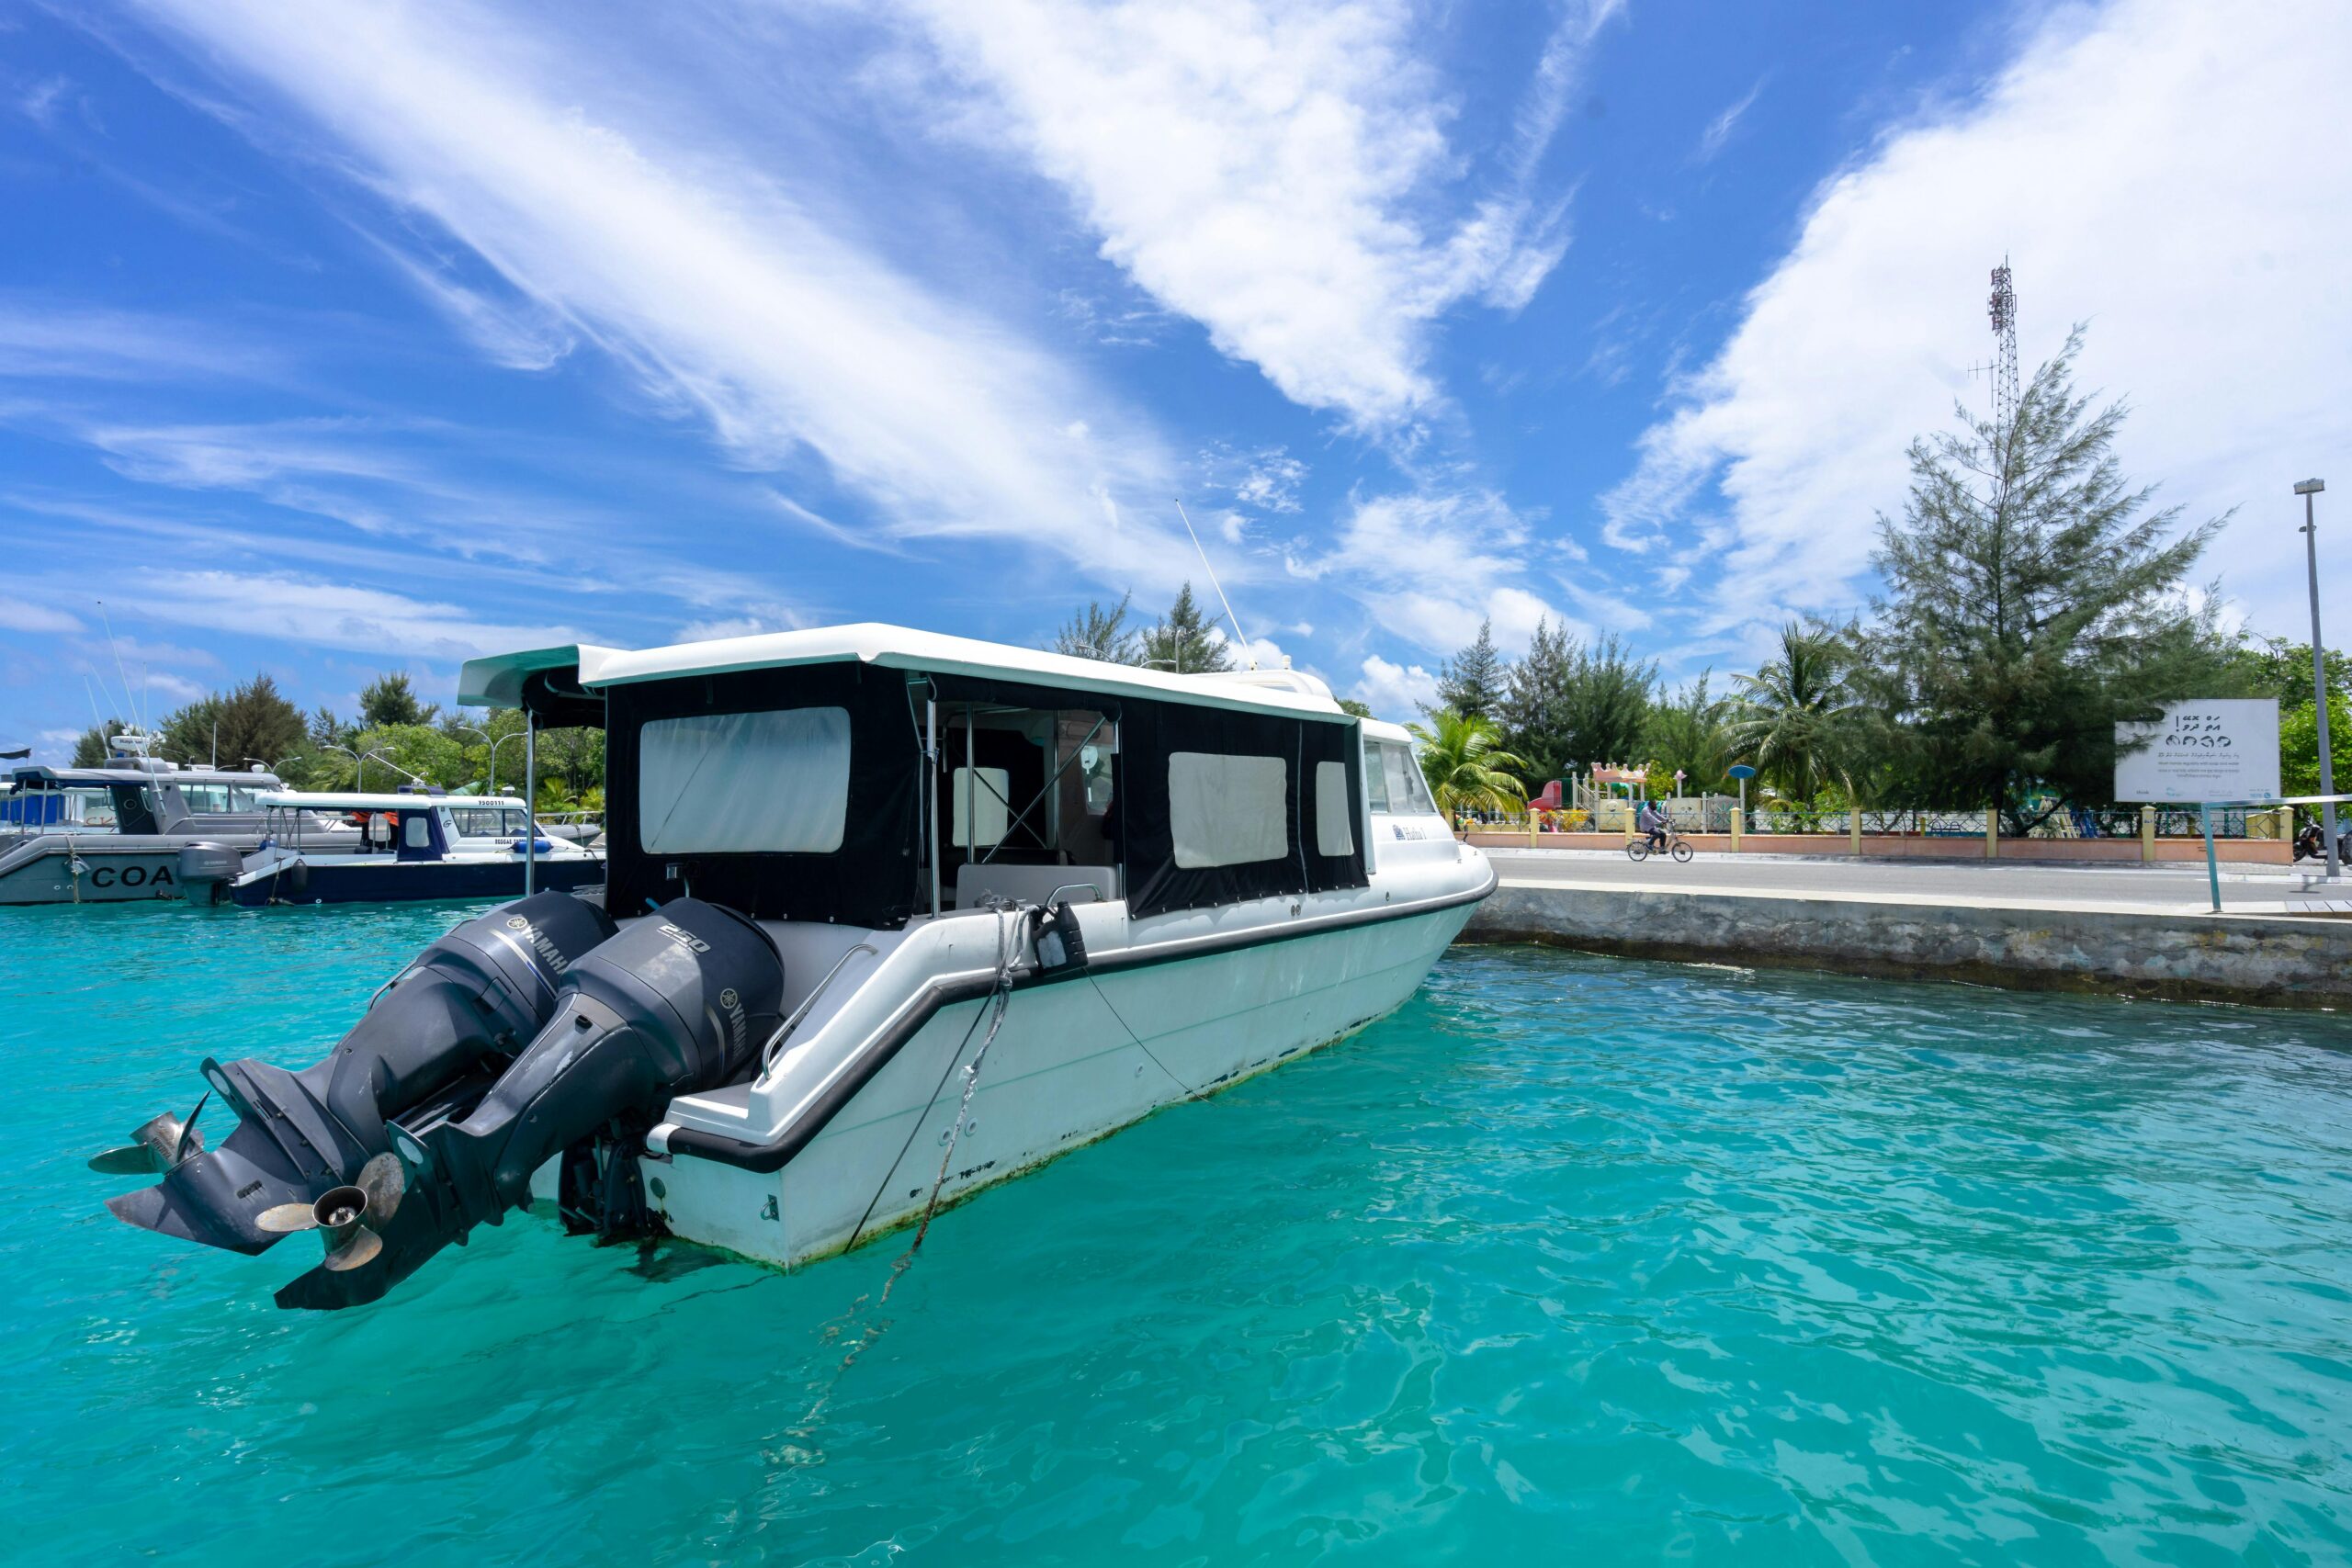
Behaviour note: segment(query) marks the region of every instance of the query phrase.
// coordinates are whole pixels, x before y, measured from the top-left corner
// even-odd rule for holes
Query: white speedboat
[[[109,1203],[123,1219],[174,1235],[255,1253],[296,1229],[321,1229],[326,1250],[277,1300],[313,1308],[375,1299],[472,1226],[551,1193],[568,1227],[611,1235],[662,1231],[785,1265],[822,1257],[1170,1105],[1223,1088],[1360,1030],[1408,998],[1496,879],[1434,810],[1401,728],[1348,716],[1317,681],[1289,671],[1184,677],[869,624],[635,651],[566,646],[468,663],[459,701],[525,708],[534,724],[602,724],[608,733],[605,906],[546,892],[458,927],[386,987],[334,1054],[297,1074],[253,1061],[204,1063],[203,1076],[239,1120],[217,1149],[166,1115],[94,1164],[164,1178]]]
[[[578,890],[603,882],[603,854],[552,836],[533,821],[522,800],[403,791],[393,793],[294,792],[266,795],[260,802],[272,836],[231,875],[215,884],[213,899],[249,907],[511,897],[540,889]],[[353,829],[321,840],[311,823],[349,821]]]

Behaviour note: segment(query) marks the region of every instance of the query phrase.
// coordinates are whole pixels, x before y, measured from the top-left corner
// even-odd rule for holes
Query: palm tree
[[[1790,621],[1781,628],[1778,653],[1755,674],[1736,676],[1743,692],[1724,733],[1728,756],[1751,762],[1787,795],[1807,800],[1830,782],[1851,784],[1860,709],[1848,680],[1849,653],[1845,640],[1830,628]]]
[[[1417,743],[1420,766],[1437,805],[1448,814],[1476,810],[1504,810],[1525,800],[1525,786],[1508,771],[1525,768],[1522,759],[1501,749],[1497,727],[1491,720],[1442,708],[1431,712],[1429,726],[1407,726]]]

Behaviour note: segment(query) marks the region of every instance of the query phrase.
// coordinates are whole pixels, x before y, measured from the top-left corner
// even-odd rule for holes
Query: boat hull
[[[1407,1001],[1473,911],[1468,902],[1375,923],[1288,937],[1203,955],[1127,965],[1015,990],[986,1061],[940,1197],[943,1203],[1035,1168],[1173,1103],[1216,1091],[1353,1033]],[[786,1266],[820,1258],[918,1216],[929,1201],[958,1110],[962,1083],[953,1067],[978,1045],[988,999],[943,1007],[782,1171],[766,1175],[690,1156],[642,1161],[648,1201],[676,1235]]]
[[[525,894],[523,861],[401,862],[387,854],[372,864],[289,863],[284,871],[227,886],[224,897],[241,907],[514,898]],[[606,874],[602,860],[564,858],[539,860],[535,879],[537,890],[573,891],[601,884]]]
[[[90,840],[70,842],[62,835],[37,835],[9,844],[0,854],[0,906],[145,902],[180,899],[187,896],[178,881],[178,845],[140,849]]]

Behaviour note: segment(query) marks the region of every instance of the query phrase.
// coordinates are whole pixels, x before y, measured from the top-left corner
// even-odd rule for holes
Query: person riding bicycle
[[[1645,800],[1637,810],[1635,821],[1637,829],[1645,834],[1653,851],[1663,850],[1667,844],[1669,824],[1668,815],[1657,802]]]

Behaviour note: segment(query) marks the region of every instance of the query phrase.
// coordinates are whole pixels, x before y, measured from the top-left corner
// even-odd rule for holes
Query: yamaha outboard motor
[[[161,1184],[110,1199],[108,1208],[126,1221],[166,1235],[250,1254],[270,1247],[332,1193],[367,1185],[368,1162],[388,1148],[386,1121],[443,1103],[469,1106],[554,1012],[563,976],[573,962],[613,934],[616,925],[602,910],[567,893],[548,892],[506,905],[451,930],[377,995],[364,1017],[324,1060],[293,1073],[254,1060],[202,1064],[209,1088],[237,1111],[240,1122],[217,1147],[207,1151],[193,1124],[160,1117],[141,1127],[135,1144],[95,1156],[91,1168],[114,1174],[163,1174]],[[371,1175],[379,1190],[388,1179],[381,1165]]]
[[[389,1134],[401,1168],[351,1189],[340,1207],[316,1216],[333,1249],[332,1217],[344,1213],[381,1243],[360,1242],[368,1256],[339,1264],[334,1255],[277,1293],[280,1305],[332,1309],[374,1300],[478,1224],[501,1224],[505,1211],[528,1205],[533,1173],[552,1157],[615,1122],[656,1111],[676,1095],[725,1085],[751,1066],[780,1011],[785,969],[772,940],[750,919],[726,908],[688,898],[672,902],[571,964],[552,1019],[463,1117],[438,1114],[432,1106],[397,1119]]]

